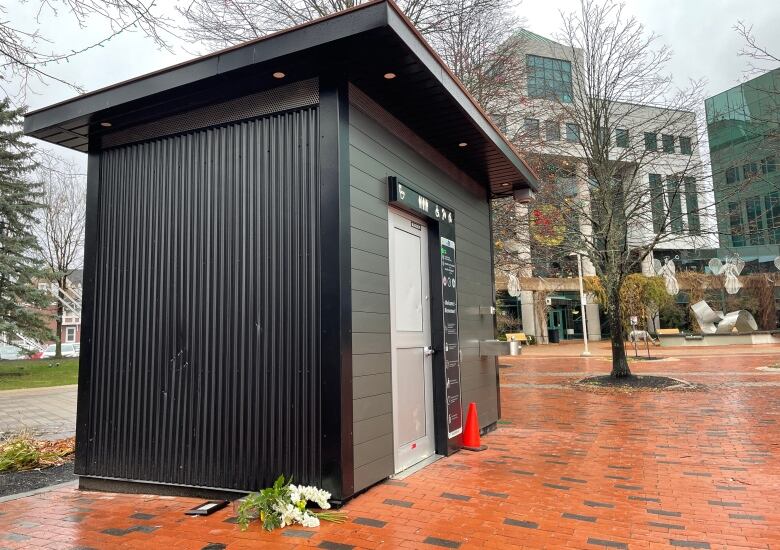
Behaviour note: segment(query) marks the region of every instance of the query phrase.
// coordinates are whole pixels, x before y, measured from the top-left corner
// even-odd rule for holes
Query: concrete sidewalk
[[[77,396],[77,385],[0,391],[0,437],[26,429],[44,439],[57,439],[69,437],[75,435],[76,406]]]

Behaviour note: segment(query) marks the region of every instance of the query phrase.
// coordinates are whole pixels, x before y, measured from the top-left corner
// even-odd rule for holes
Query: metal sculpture
[[[746,265],[744,261],[738,254],[734,254],[728,257],[724,263],[720,259],[716,258],[711,259],[708,263],[709,268],[714,275],[723,274],[725,279],[724,286],[728,294],[737,294],[743,285],[739,280],[739,276]]]
[[[740,310],[729,313],[725,315],[720,311],[714,310],[703,300],[691,305],[691,308],[696,318],[703,334],[731,334],[735,328],[739,334],[744,334],[751,333],[758,330],[757,323],[751,313],[745,310]]]
[[[679,285],[676,276],[676,271],[674,261],[665,257],[663,265],[659,259],[653,259],[653,267],[656,275],[661,276],[664,278],[666,290],[668,294],[673,296],[679,294]]]
[[[703,333],[708,334],[712,334],[716,333],[717,329],[716,323],[721,322],[724,318],[724,312],[712,310],[710,306],[703,300],[691,305],[691,308]]]

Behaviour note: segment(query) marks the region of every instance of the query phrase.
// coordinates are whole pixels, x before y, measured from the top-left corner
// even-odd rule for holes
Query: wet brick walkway
[[[200,500],[81,492],[70,488],[0,504],[0,548],[152,548],[217,549],[318,547],[334,549],[363,548],[729,548],[780,548],[780,374],[755,369],[780,361],[780,348],[766,348],[764,352],[741,356],[736,348],[640,364],[632,365],[636,372],[662,372],[709,386],[705,392],[594,393],[572,389],[568,383],[583,373],[608,371],[610,363],[600,358],[529,356],[503,360],[502,420],[497,431],[482,439],[490,449],[481,453],[462,452],[439,461],[402,481],[388,481],[355,498],[344,508],[351,518],[347,524],[263,533],[256,527],[240,532],[229,508],[205,518],[189,518],[182,514]]]

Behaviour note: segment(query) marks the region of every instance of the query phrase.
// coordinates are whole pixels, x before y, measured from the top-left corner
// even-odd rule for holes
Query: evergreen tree
[[[33,146],[22,139],[21,124],[24,110],[11,108],[8,98],[0,101],[0,334],[9,340],[21,335],[40,341],[48,340],[52,335],[40,310],[51,304],[51,296],[37,288],[34,280],[45,277],[39,258],[37,241],[32,232],[36,219],[36,212],[39,208],[40,184],[34,181],[31,174],[35,167],[33,156]]]

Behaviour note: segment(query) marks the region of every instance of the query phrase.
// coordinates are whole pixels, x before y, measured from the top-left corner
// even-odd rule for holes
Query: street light
[[[591,356],[588,346],[588,336],[586,316],[586,300],[584,290],[582,270],[582,257],[579,252],[575,252],[577,259],[580,297],[583,334],[584,342],[584,350],[581,354],[582,357],[587,357]]]

